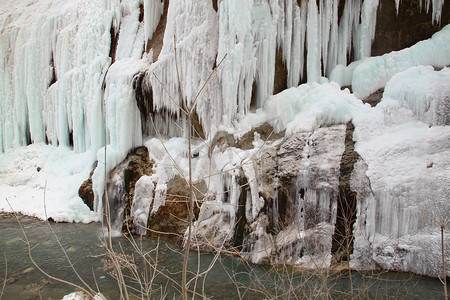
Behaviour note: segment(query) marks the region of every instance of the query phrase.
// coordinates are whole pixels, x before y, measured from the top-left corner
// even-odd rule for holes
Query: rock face
[[[345,149],[342,155],[340,169],[339,183],[337,203],[337,215],[334,233],[333,234],[332,252],[336,261],[344,260],[349,261],[350,259],[350,255],[353,251],[353,229],[356,218],[357,193],[351,189],[351,177],[355,164],[359,157],[358,153],[355,150],[355,145],[353,138],[354,126],[352,122],[350,122],[346,125],[345,140]]]
[[[374,41],[372,45],[372,56],[376,56],[395,51],[409,47],[422,40],[428,39],[436,32],[446,25],[450,23],[450,1],[445,1],[443,5],[441,22],[432,22],[432,10],[430,9],[428,13],[424,3],[422,8],[421,5],[422,1],[400,1],[398,14],[395,5],[395,1],[391,0],[382,0],[377,15],[377,21]]]
[[[222,171],[213,177],[209,186],[206,179],[195,185],[195,199],[193,223],[193,247],[207,250],[222,249],[232,249],[244,257],[254,262],[291,263],[310,267],[314,265],[329,266],[331,261],[332,237],[336,220],[340,179],[341,157],[344,151],[346,127],[342,125],[320,128],[315,131],[294,134],[287,138],[282,134],[275,135],[270,124],[264,124],[237,138],[219,132],[213,142],[213,149],[200,155],[197,160],[208,158],[214,160],[223,153],[229,158],[236,151],[252,159],[245,159],[230,171]],[[185,179],[177,175],[165,182],[157,181],[158,173],[150,177],[152,164],[148,161],[148,152],[144,146],[133,150],[111,173],[108,180],[108,198],[114,217],[112,221],[119,228],[123,218],[126,222],[131,207],[131,216],[142,219],[142,211],[147,211],[149,221],[140,223],[149,229],[147,234],[161,236],[182,244],[188,224],[187,203],[190,190]],[[147,207],[137,202],[148,201]],[[264,144],[257,145],[262,141],[261,137],[265,138]],[[134,189],[139,190],[138,194],[134,194]],[[145,234],[146,230],[137,232]]]
[[[284,131],[277,133],[274,132],[274,128],[268,123],[266,122],[254,128],[247,132],[241,137],[239,139],[235,139],[233,135],[223,131],[218,132],[215,136],[212,142],[212,146],[210,148],[210,156],[215,147],[217,147],[222,150],[227,147],[235,147],[241,149],[246,150],[254,148],[253,144],[255,133],[258,134],[261,139],[265,141],[271,141],[282,138],[284,135]]]

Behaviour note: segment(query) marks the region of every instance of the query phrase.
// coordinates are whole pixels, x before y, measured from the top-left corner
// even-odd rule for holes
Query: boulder
[[[95,198],[92,185],[92,178],[94,171],[97,166],[97,162],[96,161],[93,169],[90,174],[88,179],[83,182],[78,191],[79,196],[83,201],[90,209],[90,210],[94,211],[94,206]]]
[[[152,236],[159,236],[175,242],[182,243],[184,235],[188,226],[188,219],[189,185],[185,179],[177,175],[167,182],[167,189],[165,203],[159,207],[157,211],[150,215],[148,220],[149,234]],[[194,185],[194,195],[195,195],[193,211],[194,211],[193,221],[197,220],[202,200],[206,192],[206,186],[204,182]]]

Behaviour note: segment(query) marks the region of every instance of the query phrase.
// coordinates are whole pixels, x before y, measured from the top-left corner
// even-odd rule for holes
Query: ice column
[[[138,146],[142,144],[142,137],[140,113],[137,107],[136,101],[132,85],[132,81],[135,75],[144,71],[149,68],[149,62],[146,56],[141,59],[144,48],[144,26],[139,20],[139,1],[131,1],[122,3],[121,11],[123,12],[116,52],[116,60],[109,68],[104,83],[105,83],[104,94],[100,99],[100,104],[104,98],[106,123],[107,153],[105,162],[105,148],[101,148],[97,153],[97,157],[99,168],[96,168],[93,177],[93,188],[95,196],[95,206],[100,213],[102,210],[102,198],[104,186],[105,170],[107,175],[117,163],[124,159],[131,148]],[[101,121],[101,115],[97,115]]]
[[[359,47],[355,51],[355,59],[359,60],[366,57],[370,57],[371,53],[371,47],[375,34],[376,19],[379,0],[365,0],[362,7],[361,16],[361,23],[359,29],[358,35],[359,43]]]
[[[307,27],[307,74],[308,82],[316,82],[320,79],[321,73],[321,43],[320,38],[321,34],[320,27],[318,9],[316,1],[308,1]]]

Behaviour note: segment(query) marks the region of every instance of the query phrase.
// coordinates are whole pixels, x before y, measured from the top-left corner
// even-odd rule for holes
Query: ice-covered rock
[[[352,179],[352,184],[358,193],[358,218],[355,230],[355,251],[352,257],[354,267],[363,268],[376,264],[384,268],[408,271],[433,276],[437,276],[442,273],[440,235],[440,227],[448,228],[450,210],[448,176],[450,161],[450,128],[441,122],[442,118],[437,117],[439,108],[449,106],[448,92],[440,93],[449,89],[448,68],[438,72],[429,67],[416,67],[394,76],[386,87],[383,99],[377,106],[354,117],[356,149],[362,159],[356,166]],[[414,89],[415,85],[419,86],[419,90]],[[448,246],[448,240],[443,241]],[[448,252],[444,255],[448,258]]]
[[[345,125],[338,125],[327,128],[320,128],[312,132],[297,133],[288,138],[270,142],[259,148],[240,152],[240,162],[230,170],[222,169],[220,176],[222,183],[210,190],[209,198],[206,198],[201,208],[198,221],[194,224],[194,242],[211,249],[233,246],[241,250],[241,255],[257,263],[270,261],[277,263],[285,262],[314,268],[314,263],[320,266],[329,266],[331,255],[331,240],[336,218],[336,200],[338,192],[340,159],[344,148]]]
[[[431,66],[423,66],[419,67],[414,67],[396,75],[389,81],[385,88],[383,98],[390,98],[396,100],[400,106],[412,111],[415,117],[419,120],[431,126],[450,125],[450,68],[444,68],[438,72]]]
[[[148,208],[144,208],[151,204],[141,202],[143,195],[141,195],[142,183],[138,185],[136,184],[142,176],[146,175],[148,176],[152,174],[153,162],[150,161],[148,149],[144,146],[132,149],[125,159],[112,170],[106,183],[106,189],[107,197],[102,198],[108,201],[109,215],[112,230],[118,231],[122,230],[123,225],[130,227],[130,217],[135,216],[138,225],[146,225],[146,221],[141,221],[142,217],[139,215],[145,212],[141,211],[146,209],[148,214]],[[138,189],[139,194],[135,196],[136,187]],[[142,226],[137,226],[139,231]],[[151,200],[151,196],[146,197]],[[137,200],[135,204],[133,200]]]

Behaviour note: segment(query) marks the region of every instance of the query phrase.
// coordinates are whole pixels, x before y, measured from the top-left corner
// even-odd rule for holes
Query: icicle
[[[164,35],[163,47],[158,60],[150,66],[143,84],[152,89],[153,95],[153,111],[169,116],[165,121],[161,119],[159,123],[176,121],[181,124],[172,124],[169,131],[166,127],[158,127],[157,130],[168,131],[170,135],[180,135],[180,131],[184,131],[180,107],[182,107],[179,83],[177,72],[178,67],[183,94],[188,106],[192,103],[211,73],[216,58],[218,41],[217,31],[218,29],[217,14],[212,7],[210,2],[200,1],[180,1],[175,0],[170,2],[168,9],[168,19]],[[212,125],[211,119],[218,115],[222,116],[222,112],[220,100],[217,76],[214,76],[202,94],[197,104],[197,113],[207,133]],[[174,46],[177,50],[177,61],[175,63]],[[174,45],[174,35],[176,39],[176,45]]]
[[[397,15],[398,16],[399,11],[399,7],[401,0],[395,0],[395,3]],[[420,1],[422,0],[418,0]]]
[[[423,1],[425,1],[425,7],[426,13],[429,13],[430,8],[432,3],[433,8],[432,13],[432,19],[433,23],[435,22],[439,24],[441,23],[442,10],[444,3],[445,0],[419,0],[420,8],[421,11],[423,7]]]
[[[249,193],[251,194],[247,196],[246,213],[246,217],[250,222],[255,221],[260,211],[264,205],[264,199],[259,196],[259,184],[255,169],[252,160],[244,160],[242,166],[242,168],[247,179],[250,189]]]
[[[273,94],[274,79],[275,71],[276,42],[279,7],[272,2],[272,5],[268,6],[269,5],[254,6],[252,13],[252,29],[254,32],[254,42],[257,46],[255,58],[257,59],[256,70],[257,88],[256,107],[262,107],[266,99]]]
[[[307,26],[307,74],[308,82],[316,82],[320,79],[321,73],[321,47],[320,38],[321,36],[319,18],[318,9],[316,1],[308,1]]]
[[[307,2],[301,1],[301,8],[296,5],[293,6],[293,14],[294,12],[292,41],[290,46],[291,48],[291,55],[290,62],[287,63],[288,67],[288,81],[287,83],[288,87],[297,87],[303,77],[304,63],[304,54],[306,35],[307,7]]]
[[[284,17],[280,16],[278,31],[278,35],[282,36],[282,42],[278,41],[278,43],[282,45],[283,57],[287,71],[287,87],[297,87],[303,75],[304,51],[304,47],[306,31],[306,21],[307,3],[303,1],[301,4],[301,8],[290,0],[285,0],[285,6]]]
[[[219,73],[220,82],[222,82],[223,116],[225,124],[230,124],[233,117],[236,113],[244,114],[248,112],[250,104],[251,90],[254,78],[256,63],[253,57],[253,39],[251,31],[251,12],[252,4],[249,0],[241,1],[230,1],[222,1],[219,10],[219,38],[218,61],[226,55],[228,56]],[[242,66],[241,69],[235,67]]]
[[[277,43],[279,47],[281,47],[283,54],[283,59],[286,65],[287,70],[289,75],[290,71],[291,54],[293,50],[293,45],[295,37],[293,34],[295,30],[294,25],[296,19],[297,5],[293,5],[292,1],[286,0],[288,1],[281,2],[280,10],[282,10],[282,15],[279,19],[277,31],[278,35]]]
[[[361,16],[361,23],[359,27],[358,34],[358,39],[359,45],[357,49],[355,49],[355,60],[359,60],[366,57],[370,57],[371,51],[371,45],[375,35],[376,20],[376,16],[379,3],[379,0],[365,0],[362,7]]]
[[[439,24],[441,23],[442,9],[444,4],[444,0],[433,0],[433,10],[432,17],[433,23],[435,22]]]
[[[339,26],[338,21],[338,9],[339,1],[333,1],[332,16],[330,32],[330,38],[328,52],[328,60],[326,74],[328,76],[332,69],[333,70],[336,65],[337,62],[338,48]]]
[[[336,1],[330,0],[320,0],[320,11],[321,27],[322,57],[324,74],[328,73],[327,72],[328,50],[329,45],[330,31],[332,22],[333,14],[333,3]]]

